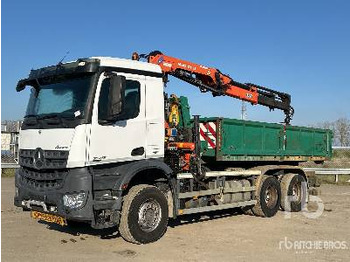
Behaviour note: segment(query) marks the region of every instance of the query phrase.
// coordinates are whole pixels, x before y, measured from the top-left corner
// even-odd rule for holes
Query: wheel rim
[[[300,202],[301,202],[302,195],[301,184],[302,183],[296,182],[292,187],[292,200],[299,203]]]
[[[156,229],[158,226],[161,220],[162,215],[161,212],[161,207],[159,203],[155,200],[154,199],[150,199],[141,204],[141,205],[139,209],[138,216],[138,223],[141,229],[145,232],[150,232]]]
[[[278,193],[276,188],[271,186],[270,186],[265,189],[264,199],[266,204],[268,208],[273,208],[277,203]]]

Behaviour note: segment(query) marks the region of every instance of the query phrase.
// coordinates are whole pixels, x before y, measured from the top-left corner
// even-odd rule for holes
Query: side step
[[[232,176],[230,177],[237,176],[257,176],[261,175],[261,171],[259,170],[236,170],[234,171],[212,171],[206,172],[205,176],[206,178],[213,177]],[[193,179],[193,175],[190,173],[181,173],[177,174],[177,179]]]
[[[213,195],[223,193],[233,193],[248,192],[255,191],[255,186],[250,186],[252,187],[242,187],[237,189],[231,188],[219,188],[206,190],[187,192],[183,193],[179,193],[178,199],[182,199],[194,197],[204,196],[209,195]]]
[[[178,215],[182,215],[189,214],[206,212],[211,211],[228,209],[237,207],[252,206],[256,204],[258,202],[255,200],[251,200],[249,201],[239,202],[235,203],[225,204],[219,205],[207,206],[195,208],[183,209],[179,209],[178,211]]]

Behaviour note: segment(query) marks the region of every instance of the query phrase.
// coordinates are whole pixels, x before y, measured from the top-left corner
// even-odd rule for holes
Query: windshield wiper
[[[56,113],[52,113],[50,114],[38,115],[37,118],[39,120],[47,119],[52,118],[58,118],[59,116],[60,115]]]
[[[43,120],[45,121],[47,125],[62,125],[62,127],[66,127],[66,125],[63,121],[62,115],[55,113],[51,113],[53,114],[47,114],[42,116],[37,119],[39,120]]]
[[[63,128],[68,127],[70,122],[75,120],[77,117],[75,117],[74,113],[70,112],[64,112],[60,113],[53,113],[34,115],[35,114],[27,115],[25,117],[25,125],[32,126],[34,126],[39,125],[37,126],[41,128],[44,126],[55,126],[59,125],[63,127]],[[81,116],[77,116],[80,118],[81,118]]]
[[[39,115],[25,115],[24,118],[36,118],[37,120],[38,116]]]
[[[38,125],[38,116],[36,115],[27,115],[23,118],[25,118],[25,125],[32,126],[36,125],[37,123]]]

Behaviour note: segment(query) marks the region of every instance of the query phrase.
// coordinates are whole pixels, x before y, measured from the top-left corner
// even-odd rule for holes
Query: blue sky
[[[350,15],[350,1],[312,1],[264,1],[260,0],[232,1],[84,1],[3,0],[2,5],[2,40],[1,114],[2,120],[23,118],[29,92],[15,93],[15,86],[18,80],[26,77],[31,69],[55,64],[69,51],[66,61],[70,61],[80,57],[99,56],[111,56],[129,58],[134,50],[143,53],[155,50],[160,50],[169,55],[218,68],[238,81],[255,83],[291,94],[295,113],[293,124],[308,125],[324,121],[331,121],[341,117],[350,118]],[[220,116],[236,118],[240,116],[241,101],[226,97],[213,97],[209,94],[201,94],[196,88],[172,78],[167,88],[167,92],[189,96],[192,112],[206,116]],[[283,120],[283,113],[276,111],[271,113],[264,107],[247,105],[248,119],[272,122],[277,122]]]

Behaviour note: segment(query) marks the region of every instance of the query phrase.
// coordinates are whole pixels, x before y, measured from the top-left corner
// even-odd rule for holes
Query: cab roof
[[[98,57],[90,57],[90,59],[98,59],[100,62],[100,66],[111,67],[123,68],[128,69],[139,70],[158,73],[162,73],[160,66],[146,62],[137,61],[135,60],[118,58],[110,57],[100,57],[96,56]]]

